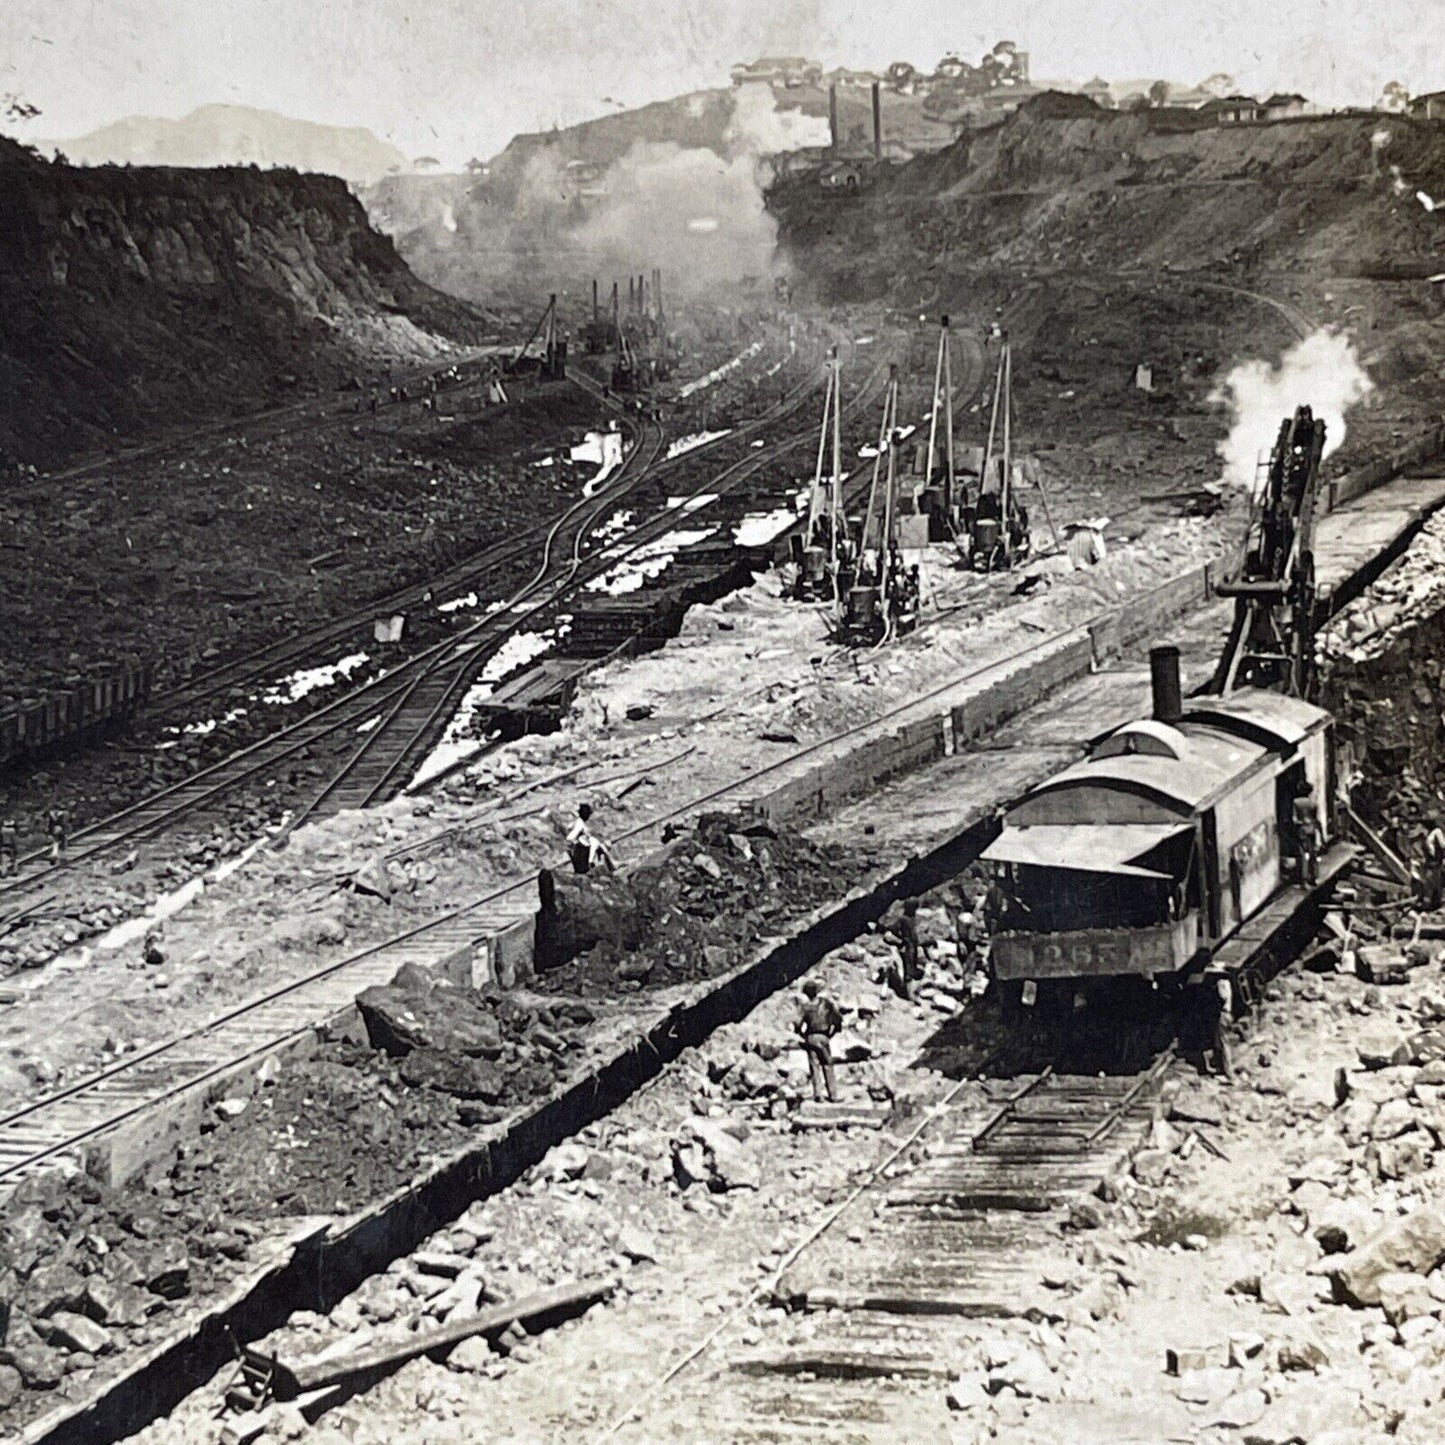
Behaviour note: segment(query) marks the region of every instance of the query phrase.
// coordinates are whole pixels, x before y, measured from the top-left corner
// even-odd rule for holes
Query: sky
[[[1390,79],[1415,92],[1445,87],[1445,0],[970,0],[615,0],[104,0],[0,0],[0,90],[41,108],[41,117],[10,129],[25,139],[63,140],[128,115],[180,116],[198,105],[217,102],[252,105],[327,124],[365,125],[410,156],[433,155],[449,165],[497,152],[518,131],[543,129],[699,88],[726,84],[730,65],[763,54],[804,54],[825,64],[880,69],[897,58],[928,66],[952,50],[973,61],[1003,37],[1030,51],[1035,78],[1163,78],[1191,84],[1223,70],[1254,94],[1294,89],[1328,105],[1371,103]]]

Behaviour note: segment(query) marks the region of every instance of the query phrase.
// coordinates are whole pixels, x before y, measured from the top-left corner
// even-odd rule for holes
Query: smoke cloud
[[[1335,330],[1323,327],[1285,352],[1278,364],[1256,359],[1235,366],[1210,398],[1212,403],[1228,405],[1232,414],[1230,432],[1217,449],[1223,464],[1223,481],[1254,494],[1260,461],[1268,458],[1281,422],[1304,404],[1326,421],[1326,458],[1341,446],[1346,436],[1346,412],[1374,389],[1350,340]]]
[[[778,110],[770,86],[744,86],[734,92],[732,113],[721,139],[721,150],[640,140],[606,170],[581,222],[570,229],[568,243],[587,252],[600,267],[626,274],[661,265],[673,291],[694,291],[750,276],[765,277],[773,270],[777,229],[764,204],[764,192],[772,177],[768,156],[829,141],[827,119]],[[561,187],[562,178],[544,163],[527,177],[526,194],[541,201]]]

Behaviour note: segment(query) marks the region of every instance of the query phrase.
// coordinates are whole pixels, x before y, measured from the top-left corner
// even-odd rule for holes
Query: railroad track
[[[456,592],[475,587],[530,554],[548,537],[552,523],[543,522],[508,537],[504,542],[449,565],[429,577],[370,600],[333,621],[277,641],[196,676],[156,697],[150,715],[153,719],[167,718],[226,696],[232,689],[265,679],[282,668],[315,661],[328,648],[368,634],[375,616],[409,609],[442,592]],[[606,410],[614,413],[635,448],[643,439],[643,431],[620,402],[578,368],[567,379]]]
[[[267,991],[208,1020],[0,1116],[0,1192],[59,1157],[83,1156],[85,1145],[100,1134],[270,1048],[278,1047],[349,1006],[363,988],[391,978],[405,964],[444,956],[516,920],[533,908],[534,883],[530,877],[488,892],[433,919]],[[802,747],[616,835],[615,843],[646,840],[665,827],[718,804],[807,758],[826,753],[848,739],[910,712],[932,695],[910,699],[888,713]],[[1052,642],[1045,638],[1020,652],[1022,657]],[[939,694],[956,686],[957,677],[936,690]]]
[[[313,971],[0,1116],[0,1191],[60,1157],[80,1157],[92,1140],[174,1097],[218,1078],[247,1059],[288,1042],[349,1005],[363,988],[391,978],[406,963],[435,959],[492,932],[530,907],[531,880],[491,891],[424,924]],[[831,737],[810,745],[619,835],[619,843],[643,836],[755,783],[758,779],[836,743]],[[284,746],[297,754],[320,736],[315,730],[354,725],[354,698],[344,698],[327,708],[345,717],[327,722],[319,713],[292,728]],[[143,807],[114,833],[97,833],[95,852],[163,825]],[[725,475],[712,477],[696,491],[715,490],[775,460],[774,449],[764,449],[734,462]],[[412,679],[395,675],[376,684],[367,706],[398,706]],[[887,360],[879,362],[853,402],[859,409],[869,405],[887,372]],[[615,565],[618,557],[610,547],[588,564],[599,572]],[[648,531],[677,522],[676,511],[652,520]],[[787,450],[812,441],[811,431],[778,445]],[[202,784],[214,793],[235,784],[227,777]],[[872,724],[868,722],[838,735],[845,738]],[[275,764],[273,753],[253,773]],[[897,711],[913,709],[919,699],[912,699]],[[629,543],[629,549],[646,545],[646,539]]]
[[[598,545],[594,533],[607,513],[615,509],[620,496],[610,488],[574,520],[569,516],[549,538],[547,552],[534,578],[468,647],[420,676],[296,820],[384,801],[404,787],[447,723],[478,673],[508,639],[530,630],[557,624],[565,608],[592,582],[633,559],[678,527],[680,519],[703,519],[758,472],[812,439],[804,432],[764,448],[749,451],[721,471],[707,474],[696,486],[627,531],[622,541]],[[767,424],[788,418],[812,391],[801,388],[747,427],[718,440],[745,440]],[[886,372],[887,361],[878,364],[851,402],[854,413],[870,402]],[[643,462],[639,481],[653,481],[651,463]],[[675,460],[690,461],[702,447]]]
[[[795,1438],[829,1442],[881,1442],[920,1437],[920,1416],[935,1412],[947,1439],[944,1391],[971,1320],[1056,1313],[1058,1297],[1039,1283],[1039,1262],[1057,1248],[1059,1217],[1071,1200],[1117,1168],[1147,1130],[1175,1055],[1171,1046],[1141,1072],[1116,1076],[1062,1074],[1049,1067],[1019,1083],[1002,1100],[980,1097],[988,1086],[966,1080],[955,1087],[785,1259],[775,1275],[635,1397],[627,1412],[592,1437],[594,1441],[716,1438],[744,1445]],[[791,1312],[769,1311],[759,1330],[756,1306],[772,1299]]]
[[[391,794],[448,715],[448,703],[466,690],[462,675],[470,676],[513,634],[600,570],[581,572],[586,542],[601,518],[632,492],[722,448],[749,439],[798,410],[817,387],[812,376],[749,422],[676,458],[659,457],[665,436],[655,423],[642,426],[637,444],[608,484],[591,497],[578,500],[544,531],[541,563],[532,578],[496,611],[292,724],[107,817],[74,832],[66,858],[57,863],[39,851],[22,858],[16,876],[0,881],[0,899],[27,889],[61,869],[111,853],[194,819],[247,784],[264,785],[282,768],[305,772],[313,750],[379,718],[373,730],[303,809],[303,816],[363,804]],[[676,512],[664,510],[631,530],[638,539],[627,551],[639,550],[679,520]],[[734,482],[777,457],[779,447],[751,453],[731,470]],[[601,389],[581,380],[578,385],[602,398]],[[383,736],[392,746],[377,746]]]

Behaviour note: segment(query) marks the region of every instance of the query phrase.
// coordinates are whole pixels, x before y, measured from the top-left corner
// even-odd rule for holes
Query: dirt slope
[[[783,243],[823,287],[844,285],[877,296],[921,266],[1166,267],[1186,270],[1220,266],[1311,267],[1342,275],[1427,274],[1439,269],[1440,221],[1416,195],[1445,196],[1445,124],[1372,114],[1308,118],[1258,125],[1200,129],[1192,113],[1104,111],[1077,97],[1044,96],[993,128],[968,134],[944,151],[889,171],[863,200],[854,203],[823,195],[814,180],[799,179],[776,188],[769,197]]]
[[[249,410],[337,380],[378,361],[420,360],[438,353],[439,339],[476,340],[483,328],[470,309],[418,282],[339,179],[284,171],[81,168],[41,162],[7,141],[0,154],[0,476],[20,462],[47,467],[115,440],[133,440],[156,426]]]

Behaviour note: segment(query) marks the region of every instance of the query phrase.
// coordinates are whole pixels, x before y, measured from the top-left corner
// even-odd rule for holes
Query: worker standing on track
[[[57,806],[49,809],[45,817],[47,834],[50,839],[50,857],[52,861],[60,861],[65,858],[68,846],[68,817],[65,809]]]
[[[566,836],[566,844],[574,873],[581,875],[591,873],[599,861],[605,862],[608,872],[616,874],[615,862],[606,844],[592,830],[590,824],[592,813],[591,805],[585,802],[579,805],[577,815]]]
[[[1431,827],[1424,840],[1421,876],[1421,900],[1425,908],[1433,911],[1440,908],[1445,887],[1445,825],[1437,815],[1432,821]]]
[[[18,826],[14,817],[7,817],[0,821],[0,877],[13,877],[18,869]]]
[[[828,1102],[837,1102],[836,1082],[831,1050],[831,1038],[841,1029],[842,1019],[838,1006],[822,992],[818,982],[810,979],[803,984],[805,999],[796,1027],[808,1057],[810,1083],[815,1102],[822,1102],[825,1094]]]

